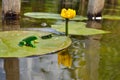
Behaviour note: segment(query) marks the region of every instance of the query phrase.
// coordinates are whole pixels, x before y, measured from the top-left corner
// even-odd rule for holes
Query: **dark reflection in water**
[[[89,75],[87,80],[99,80],[98,76],[99,76],[98,68],[99,68],[100,55],[99,50],[100,52],[100,45],[101,45],[100,41],[102,37],[102,35],[95,35],[88,37],[88,41],[86,43],[86,67],[88,70],[88,75]],[[101,29],[102,27],[101,23],[99,22],[101,21],[88,21],[87,26],[89,26],[91,28]]]
[[[2,26],[1,27],[2,31],[8,31],[15,30],[19,30],[20,28],[20,21],[19,20],[9,19],[5,19],[7,20],[2,20],[2,24],[1,22]]]
[[[6,80],[19,80],[19,60],[16,58],[8,58],[4,59],[4,69],[6,73]]]

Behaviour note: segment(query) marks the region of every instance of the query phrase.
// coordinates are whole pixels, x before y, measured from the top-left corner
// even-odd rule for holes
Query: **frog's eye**
[[[34,40],[34,43],[39,43],[39,41],[38,40]]]
[[[23,46],[27,44],[26,43],[25,41],[21,41],[20,43],[19,41],[19,46]]]

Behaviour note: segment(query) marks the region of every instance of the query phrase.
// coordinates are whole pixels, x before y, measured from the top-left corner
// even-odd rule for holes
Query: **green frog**
[[[36,41],[38,44],[38,38],[35,36],[30,36],[26,38],[21,41],[20,41],[18,45],[21,47],[23,46],[27,46],[35,48],[36,46],[35,45]]]

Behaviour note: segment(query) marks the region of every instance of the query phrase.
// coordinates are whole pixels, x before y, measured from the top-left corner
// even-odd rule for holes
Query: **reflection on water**
[[[119,40],[120,36],[120,33],[118,31],[120,28],[120,23],[119,23],[120,21],[107,20],[109,21],[104,21],[105,26],[107,26],[107,30],[108,29],[112,31],[112,33],[108,35],[104,35],[102,38],[101,46],[100,49],[101,53],[100,56],[102,56],[100,60],[100,64],[99,67],[100,65],[99,71],[101,75],[100,76],[101,79],[104,80],[110,80],[108,79],[115,80],[119,80],[120,78],[119,74],[120,75],[119,69],[120,65],[119,62],[120,64],[120,48],[119,43],[120,45],[120,38]],[[105,70],[102,70],[103,69]]]
[[[1,80],[5,80],[6,78],[5,72],[4,69],[4,60],[2,59],[0,59],[0,78]]]
[[[24,58],[20,59],[20,77],[21,75],[20,79],[21,78],[20,80],[40,80],[38,79],[43,80],[58,80],[56,79],[60,76],[58,75],[60,71],[59,67],[58,69],[57,60],[57,54],[52,54],[54,55],[47,55],[38,57],[30,58]]]
[[[56,54],[58,54],[58,64],[59,66],[62,65],[66,67],[71,68],[72,62],[72,58],[67,49],[60,51]]]
[[[100,57],[100,52],[99,54],[100,48],[100,40],[102,36],[103,35],[95,35],[88,37],[88,39],[86,43],[86,69],[88,69],[87,73],[88,71],[88,79],[86,80],[100,80],[98,78],[99,74],[98,73],[100,72],[98,72]],[[101,29],[102,27],[102,26],[99,21],[88,21],[87,26],[91,27],[89,28],[94,28]]]
[[[6,73],[6,80],[19,80],[19,60],[16,58],[8,58],[4,59],[4,69]]]
[[[20,28],[20,24],[19,20],[6,20],[2,22],[2,31],[8,31],[15,30],[19,30]]]
[[[59,53],[50,54],[36,57],[22,58],[12,58],[0,59],[0,80],[120,80],[120,53],[120,48],[119,43],[120,45],[120,38],[119,40],[120,34],[119,32],[120,28],[120,21],[110,20],[103,20],[99,21],[86,21],[87,24],[86,27],[93,28],[102,29],[111,31],[111,34],[98,35],[82,37],[83,36],[71,36],[72,42],[71,46],[69,47],[67,51],[68,51],[69,55],[67,53],[67,57],[72,58],[72,62],[71,60],[67,61],[70,63],[69,65],[65,63],[68,58],[64,58],[66,57],[64,56]],[[37,20],[29,18],[22,16],[21,20],[23,20],[21,22],[17,21],[15,23],[17,24],[13,24],[14,22],[8,21],[3,25],[0,24],[0,30],[18,30],[23,27],[28,28],[41,27],[41,22],[49,23],[49,25],[53,24],[58,22],[56,21],[58,20],[47,20],[41,19],[43,20]],[[57,4],[55,5],[50,5],[58,2],[58,0],[54,1],[46,0],[41,0],[37,2],[36,0],[24,0],[23,4],[21,4],[26,6],[22,8],[22,13],[32,11],[43,11],[45,10],[46,12],[53,11],[56,13],[58,11]],[[85,5],[82,5],[76,8],[79,10],[82,9],[81,15],[85,10]],[[116,14],[120,16],[120,14],[113,12],[115,11],[110,11],[110,13],[106,12],[109,10],[103,12],[105,13],[103,14]],[[86,4],[86,1],[82,0],[81,1],[81,2]],[[63,56],[60,60],[57,58],[61,56]],[[62,64],[63,66],[62,67],[58,64]],[[42,5],[34,5],[36,4],[40,4]],[[105,8],[109,9],[109,6]],[[42,3],[48,3],[46,4],[41,4]],[[113,7],[111,8],[115,8],[117,7]],[[56,7],[55,8],[55,9],[52,8]],[[59,22],[61,22],[61,21],[57,21]],[[77,0],[72,0],[75,1]],[[74,2],[77,3],[79,2]]]

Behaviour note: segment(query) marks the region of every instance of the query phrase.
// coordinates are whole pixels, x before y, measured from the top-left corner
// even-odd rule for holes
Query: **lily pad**
[[[32,18],[40,19],[44,18],[42,19],[62,19],[62,17],[60,17],[60,15],[52,13],[48,13],[40,12],[27,12],[29,13],[25,13],[24,15]]]
[[[25,16],[38,19],[63,19],[61,20],[65,19],[61,17],[60,14],[51,13],[37,12],[27,12],[29,13],[25,13],[24,16]],[[87,18],[82,16],[77,15],[75,18],[69,20],[87,20]]]
[[[58,51],[68,47],[68,45],[69,47],[71,43],[71,39],[69,37],[63,36],[53,36],[52,38],[48,39],[42,39],[41,36],[50,34],[48,33],[41,32],[29,31],[3,31],[5,32],[0,32],[0,57],[21,57],[34,56],[46,54]],[[20,47],[18,44],[20,41],[27,37],[31,36],[33,35],[38,37],[38,43],[35,43],[36,48],[35,46],[35,48],[27,46]]]
[[[104,20],[105,19],[116,20],[120,20],[120,16],[117,16],[113,15],[115,16],[111,15],[103,15]]]
[[[82,22],[69,22],[68,27],[69,25],[68,29],[68,33],[72,35],[90,35],[101,34],[110,33],[107,31],[101,30],[90,28],[86,28],[86,23]],[[65,23],[64,23],[60,25],[52,25],[52,28],[56,29],[56,30],[61,32],[65,32]]]
[[[104,9],[105,12],[110,11],[114,11],[119,12],[120,10],[116,8],[117,9],[111,8],[113,9]]]

